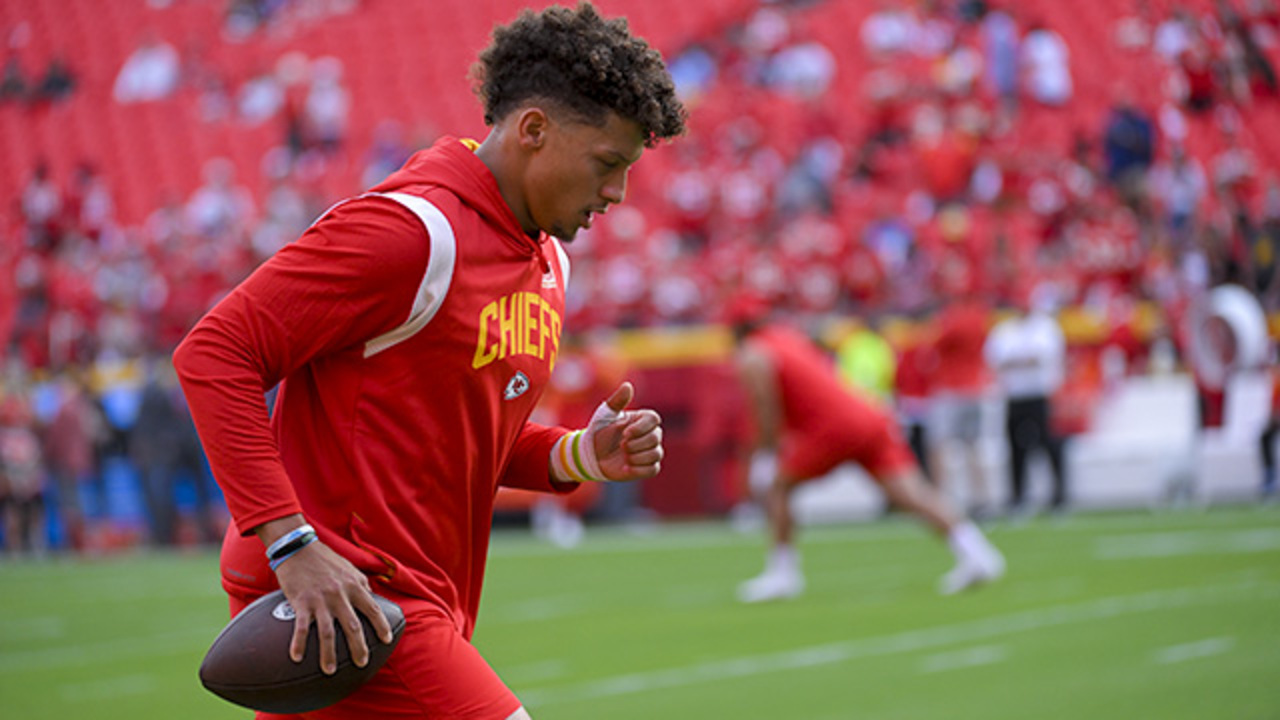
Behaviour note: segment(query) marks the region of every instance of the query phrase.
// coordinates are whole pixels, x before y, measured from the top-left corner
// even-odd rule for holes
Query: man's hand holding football
[[[275,571],[279,584],[295,613],[294,630],[289,650],[293,662],[300,662],[304,656],[308,634],[314,620],[319,641],[320,668],[327,674],[333,674],[337,669],[335,621],[343,627],[352,661],[361,668],[368,663],[369,652],[357,611],[368,617],[382,643],[390,643],[393,636],[389,622],[374,599],[367,578],[351,563],[320,541],[315,541],[302,548],[276,567]],[[265,541],[268,536],[283,534],[273,528],[276,523],[302,524],[302,516],[292,516],[259,526],[258,533]]]

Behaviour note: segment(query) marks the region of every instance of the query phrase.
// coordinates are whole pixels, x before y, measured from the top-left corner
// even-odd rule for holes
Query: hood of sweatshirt
[[[544,251],[548,236],[541,232],[536,239],[527,235],[502,196],[495,177],[488,167],[474,153],[475,141],[442,136],[432,147],[415,153],[402,167],[373,188],[373,192],[393,192],[416,188],[436,186],[449,190],[467,206],[485,218],[509,244],[532,257],[537,257],[545,269],[549,267]]]

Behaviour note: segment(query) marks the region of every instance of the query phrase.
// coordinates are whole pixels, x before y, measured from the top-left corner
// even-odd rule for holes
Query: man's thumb
[[[634,396],[634,388],[630,382],[623,382],[605,402],[612,411],[620,413],[627,408]]]

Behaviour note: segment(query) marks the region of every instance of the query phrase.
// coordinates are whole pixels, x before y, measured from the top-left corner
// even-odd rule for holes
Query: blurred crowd
[[[983,2],[881,2],[856,34],[864,47],[829,47],[817,40],[813,17],[765,6],[745,22],[674,57],[676,80],[694,108],[696,133],[673,148],[661,179],[662,201],[638,204],[601,225],[607,240],[578,247],[577,262],[597,270],[580,288],[577,305],[587,324],[646,325],[705,321],[724,299],[746,288],[802,315],[927,313],[953,296],[978,294],[994,304],[1024,301],[1037,286],[1049,286],[1061,306],[1084,305],[1108,317],[1147,300],[1175,313],[1205,288],[1230,280],[1244,283],[1275,310],[1280,299],[1274,273],[1280,198],[1275,165],[1255,156],[1239,140],[1252,107],[1278,101],[1270,57],[1276,55],[1276,13],[1269,3],[1251,3],[1246,17],[1225,3],[1200,17],[1180,11],[1164,19],[1142,11],[1116,21],[1128,43],[1143,31],[1149,39],[1132,61],[1156,66],[1168,82],[1157,107],[1138,103],[1137,89],[1118,80],[1095,117],[1074,108],[1071,52],[1060,34],[1019,13],[1013,2],[990,8]],[[852,52],[861,59],[860,96],[831,91],[838,60]],[[1203,95],[1189,68],[1197,57],[1210,68]],[[1214,138],[1194,156],[1183,146],[1189,135]]]
[[[1280,57],[1280,10],[1274,0],[1224,0],[1158,11],[1142,0],[1110,7],[1111,43],[1162,80],[1158,89],[1134,86],[1122,73],[1102,98],[1081,96],[1078,69],[1092,48],[1070,46],[1061,32],[1014,2],[987,0],[878,0],[874,2],[763,2],[743,16],[666,52],[679,92],[693,112],[691,135],[651,155],[635,173],[629,200],[576,240],[568,324],[576,330],[712,324],[732,297],[748,292],[816,328],[834,318],[866,317],[877,329],[905,318],[913,330],[889,335],[900,365],[916,345],[938,340],[942,308],[972,300],[991,326],[997,308],[1081,309],[1094,319],[1089,363],[1069,366],[1066,383],[1096,382],[1102,347],[1120,348],[1127,372],[1143,371],[1153,341],[1183,352],[1182,315],[1212,287],[1231,282],[1249,289],[1269,313],[1280,311],[1280,178],[1275,158],[1256,155],[1249,138],[1256,109],[1280,103],[1275,63]],[[383,178],[434,134],[386,117],[366,148],[350,143],[351,97],[341,60],[286,54],[235,85],[160,35],[146,34],[115,75],[112,96],[120,104],[153,102],[192,87],[202,120],[279,126],[279,145],[261,161],[266,188],[255,193],[227,158],[208,158],[196,191],[159,202],[142,224],[120,224],[114,210],[118,191],[88,159],[63,179],[38,162],[0,229],[0,334],[4,349],[0,453],[9,544],[110,545],[82,519],[109,512],[112,478],[143,488],[145,535],[159,543],[216,537],[222,516],[165,358],[196,318],[275,250],[298,235],[335,197],[333,168],[356,166],[358,190]],[[237,42],[362,10],[359,2],[228,1],[222,34]],[[42,73],[26,74],[12,53],[0,79],[0,103],[58,103],[78,91],[75,69],[56,59]],[[907,396],[943,392],[907,372]],[[42,505],[57,508],[55,530],[35,528]],[[834,22],[850,4],[866,9],[857,25]],[[152,428],[169,433],[157,454]]]

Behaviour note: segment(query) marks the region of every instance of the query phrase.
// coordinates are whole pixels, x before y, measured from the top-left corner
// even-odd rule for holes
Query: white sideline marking
[[[1202,530],[1180,532],[1146,533],[1099,537],[1095,542],[1095,557],[1108,560],[1214,554],[1247,554],[1280,550],[1280,529],[1272,528],[1230,531]]]
[[[955,651],[935,654],[927,656],[921,661],[919,671],[922,675],[994,664],[1002,662],[1007,658],[1008,654],[1006,647],[987,645],[967,648]]]
[[[628,674],[556,687],[537,688],[519,693],[527,706],[554,705],[706,683],[863,659],[927,650],[1060,626],[1111,619],[1117,617],[1212,603],[1240,595],[1256,596],[1259,591],[1280,589],[1280,584],[1245,582],[1225,585],[1190,587],[1108,598],[1077,604],[1053,606],[971,621],[871,638],[799,648],[794,650],[713,661],[692,665]]]
[[[1204,658],[1229,652],[1235,646],[1235,638],[1230,636],[1211,638],[1195,642],[1162,648],[1154,652],[1153,657],[1154,662],[1161,665],[1173,664],[1195,659]]]
[[[159,685],[156,677],[152,674],[136,674],[125,676],[96,680],[91,682],[63,685],[59,689],[59,694],[63,700],[75,702],[94,702],[128,696],[149,694],[155,692]]]

